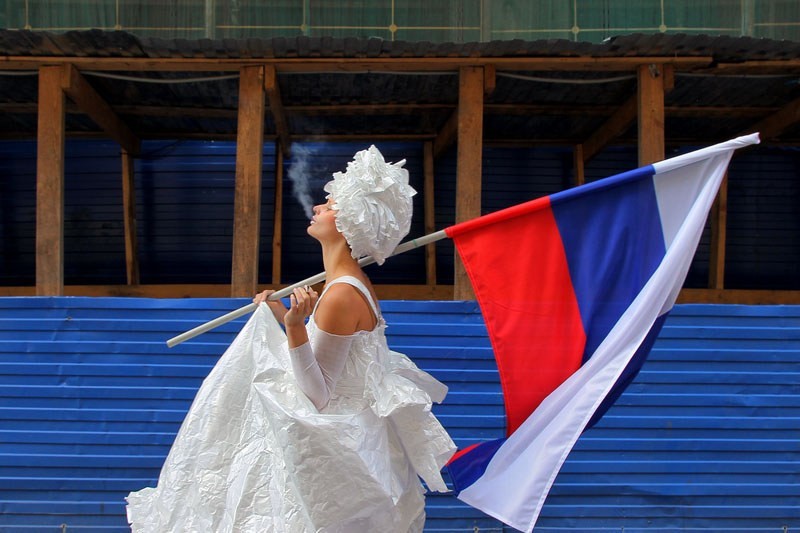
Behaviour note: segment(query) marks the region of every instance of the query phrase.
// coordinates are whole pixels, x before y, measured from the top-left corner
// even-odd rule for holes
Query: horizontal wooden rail
[[[230,298],[230,284],[156,284],[149,285],[68,285],[64,287],[64,296],[117,297],[178,298]],[[751,290],[729,289],[688,289],[682,289],[677,303],[704,303],[762,305],[771,304],[800,305],[800,290]],[[385,300],[453,300],[453,286],[444,284],[430,285],[419,284],[409,285],[386,284],[375,286],[378,297]],[[2,286],[0,290],[0,297],[35,296],[35,286]],[[257,290],[273,289],[277,290],[287,285],[262,284]]]

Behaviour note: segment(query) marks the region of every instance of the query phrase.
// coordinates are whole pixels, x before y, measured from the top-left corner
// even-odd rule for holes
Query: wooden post
[[[465,221],[481,215],[481,187],[484,78],[483,67],[460,67],[459,83],[456,196],[456,223]],[[454,300],[469,300],[475,298],[471,283],[461,260],[456,251],[454,279]]]
[[[724,289],[724,282],[727,217],[727,202],[728,174],[727,171],[720,186],[716,200],[712,209],[711,222],[711,238],[709,264],[709,277],[708,288],[713,289]]]
[[[574,168],[574,186],[579,186],[585,184],[585,171],[584,144],[579,144],[574,146],[573,154]]]
[[[289,133],[288,123],[280,94],[276,71],[274,65],[266,65],[264,73],[264,85],[269,104],[269,108],[272,115],[277,137],[279,141],[277,147],[286,156],[290,156],[291,140]]]
[[[275,191],[274,206],[274,222],[272,249],[272,283],[277,285],[281,283],[282,245],[282,219],[283,179],[283,153],[281,147],[276,145]]]
[[[123,203],[124,231],[125,254],[126,260],[126,276],[128,285],[137,285],[140,283],[136,226],[135,190],[134,169],[134,160],[133,156],[123,149],[121,152],[122,160],[122,181]]]
[[[424,169],[424,217],[425,235],[435,232],[434,175],[434,167],[433,144],[431,140],[424,143],[423,163]],[[436,285],[437,281],[436,270],[436,248],[435,243],[431,243],[425,246],[426,274],[426,285]]]
[[[65,96],[62,87],[63,68],[59,66],[43,66],[39,70],[37,148],[36,221],[36,295],[41,296],[59,296],[64,294],[64,153],[65,131]]]
[[[638,66],[638,95],[637,99],[638,125],[639,165],[642,166],[663,160],[665,155],[664,110],[664,84],[663,65],[650,64]]]
[[[253,296],[257,290],[262,160],[265,104],[264,85],[264,68],[259,66],[248,66],[240,68],[235,190],[231,297]]]

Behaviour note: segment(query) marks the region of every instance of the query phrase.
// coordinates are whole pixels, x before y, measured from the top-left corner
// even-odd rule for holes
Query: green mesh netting
[[[461,42],[513,39],[529,40],[559,38],[583,41],[598,42],[610,36],[635,32],[653,33],[657,32],[765,37],[779,39],[800,40],[800,1],[796,0],[173,0],[167,3],[148,0],[6,0],[0,15],[0,27],[15,29],[23,28],[61,32],[76,29],[124,30],[140,36],[171,38],[221,38],[297,36],[374,37],[390,40]]]

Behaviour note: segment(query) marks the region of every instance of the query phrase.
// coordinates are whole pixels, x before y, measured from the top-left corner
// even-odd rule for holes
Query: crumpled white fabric
[[[201,386],[163,467],[157,486],[129,494],[127,515],[133,532],[327,532],[336,533],[421,531],[424,524],[424,492],[418,474],[432,490],[447,490],[438,471],[456,450],[451,439],[430,411],[432,396],[441,400],[447,388],[417,367],[406,356],[390,351],[386,345],[383,320],[373,332],[359,332],[328,407],[319,412],[300,390],[292,374],[285,334],[264,304],[254,314]],[[309,336],[317,331],[312,318],[309,322]]]
[[[337,210],[336,225],[349,244],[354,259],[371,256],[381,265],[409,232],[413,209],[412,198],[417,192],[409,185],[408,171],[402,168],[406,160],[395,163],[387,163],[378,149],[373,145],[367,149],[357,152],[352,161],[348,163],[346,171],[333,173],[333,180],[324,185],[324,190],[329,193],[334,202],[332,207]]]

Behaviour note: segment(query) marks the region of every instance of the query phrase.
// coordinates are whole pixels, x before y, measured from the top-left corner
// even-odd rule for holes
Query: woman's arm
[[[354,336],[340,336],[330,334],[318,328],[313,340],[305,343],[298,347],[289,349],[290,357],[295,377],[301,389],[319,410],[323,409],[328,403],[338,380],[342,373],[353,341]]]
[[[301,389],[319,410],[325,407],[345,366],[359,318],[356,311],[358,302],[363,300],[346,285],[331,286],[316,311],[315,318],[317,329],[314,339],[309,342],[304,322],[314,309],[317,298],[316,294],[297,289],[290,299],[291,305],[284,317],[291,361],[296,379]]]

